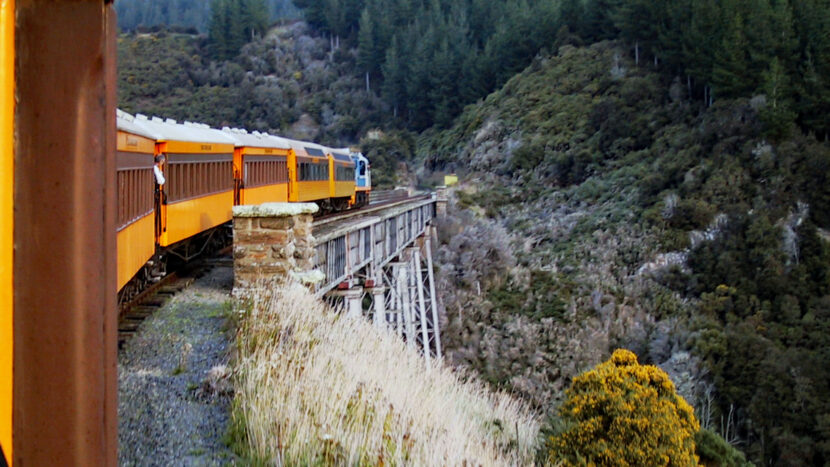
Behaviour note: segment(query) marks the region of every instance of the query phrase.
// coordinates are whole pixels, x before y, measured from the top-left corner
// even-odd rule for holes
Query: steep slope
[[[830,462],[830,419],[828,355],[830,308],[827,268],[830,263],[825,228],[830,227],[830,148],[811,137],[794,134],[775,142],[768,139],[758,115],[766,104],[763,95],[749,100],[717,101],[710,108],[689,100],[679,80],[667,82],[645,67],[636,67],[615,44],[605,42],[586,48],[562,47],[556,56],[542,56],[487,99],[467,108],[450,130],[423,134],[417,147],[428,171],[459,171],[464,182],[453,190],[452,216],[441,225],[440,277],[447,288],[444,297],[447,321],[444,337],[453,363],[475,369],[492,383],[515,390],[543,408],[557,403],[572,376],[606,358],[616,346],[630,348],[645,362],[662,365],[697,412],[703,426],[717,430],[757,462],[816,463]]]
[[[206,52],[207,40],[204,36],[171,33],[164,31],[152,34],[122,34],[118,40],[119,79],[118,88],[119,106],[129,112],[151,114],[181,120],[194,120],[220,127],[226,125],[261,131],[270,131],[290,137],[323,141],[331,145],[355,143],[372,121],[377,121],[380,103],[378,98],[365,92],[362,81],[354,76],[356,51],[339,47],[309,30],[303,22],[272,28],[267,35],[244,46],[233,60],[211,60]]]

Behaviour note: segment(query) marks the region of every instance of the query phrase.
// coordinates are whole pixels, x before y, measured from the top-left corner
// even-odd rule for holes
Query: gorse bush
[[[551,438],[550,463],[561,461],[568,465],[596,465],[619,466],[625,465],[676,466],[697,465],[694,437],[700,426],[690,405],[676,394],[674,385],[665,372],[655,366],[639,364],[636,355],[627,350],[618,349],[614,352],[610,359],[591,370],[574,378],[572,385],[566,392],[566,401],[559,411],[568,428]]]

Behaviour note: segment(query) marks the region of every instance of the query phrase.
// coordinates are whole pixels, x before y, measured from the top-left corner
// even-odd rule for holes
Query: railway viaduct
[[[270,203],[253,206],[238,206],[234,208],[234,294],[242,298],[263,284],[262,280],[275,276],[291,276],[307,284],[315,294],[328,300],[348,316],[369,318],[376,326],[392,329],[411,347],[422,352],[429,367],[432,360],[442,358],[437,301],[432,260],[432,245],[437,235],[433,220],[445,209],[446,198],[440,192],[372,205],[364,209],[314,221],[312,216],[318,207],[313,204]]]

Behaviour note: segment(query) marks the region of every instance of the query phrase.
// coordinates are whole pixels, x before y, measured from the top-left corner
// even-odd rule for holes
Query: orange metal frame
[[[0,134],[2,134],[0,153],[0,218],[2,222],[0,226],[0,445],[6,457],[7,464],[11,465],[13,452],[12,430],[13,378],[13,356],[14,348],[13,319],[13,228],[14,142],[14,21],[15,4],[13,0],[0,0]]]

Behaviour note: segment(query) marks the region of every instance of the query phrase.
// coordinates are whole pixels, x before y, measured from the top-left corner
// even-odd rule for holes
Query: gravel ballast
[[[225,465],[235,463],[235,457],[223,440],[229,421],[229,409],[232,392],[227,368],[232,336],[228,323],[230,311],[230,293],[233,283],[233,270],[229,267],[216,267],[172,298],[152,316],[144,321],[137,332],[118,354],[118,369],[119,465]]]

